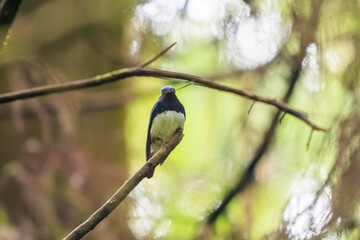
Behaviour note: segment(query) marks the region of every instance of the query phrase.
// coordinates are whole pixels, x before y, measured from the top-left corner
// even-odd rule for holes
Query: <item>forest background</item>
[[[64,237],[102,205],[131,175],[145,163],[145,147],[147,127],[151,109],[164,85],[173,85],[186,110],[185,136],[163,165],[157,168],[153,178],[143,180],[118,208],[87,235],[88,239],[360,239],[360,112],[359,107],[360,59],[360,0],[270,0],[266,1],[212,0],[85,1],[55,0],[11,1],[3,0],[0,6],[0,40],[2,44],[0,58],[0,239],[58,239]],[[60,84],[101,75],[118,69],[141,66],[174,42],[178,42],[169,51],[146,67],[195,75],[235,89],[242,89],[277,102],[285,102],[305,119],[295,117],[272,105],[186,81],[179,78],[134,77],[92,88],[9,102],[1,102],[1,98],[8,93],[40,86]],[[320,131],[312,124],[325,128],[326,132]]]

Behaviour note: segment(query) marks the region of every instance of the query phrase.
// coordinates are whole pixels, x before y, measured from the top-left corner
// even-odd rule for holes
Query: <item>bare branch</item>
[[[284,112],[280,118],[279,121],[279,123],[281,123],[286,114],[286,112]]]
[[[17,12],[22,1],[23,0],[2,0],[0,4],[0,51],[4,44],[5,46],[8,38],[9,38],[11,25],[15,18]]]
[[[156,69],[131,68],[129,69],[122,69],[112,72],[90,78],[75,81],[67,83],[62,83],[38,87],[2,94],[0,96],[0,104],[12,102],[22,99],[26,99],[50,94],[89,88],[136,76],[163,78],[168,78],[185,80],[191,82],[210,88],[232,93],[256,101],[275,106],[280,110],[289,114],[290,114],[306,123],[308,125],[314,130],[326,132],[326,129],[322,128],[311,122],[305,114],[290,107],[283,102],[272,99],[259,96],[245,90],[237,89],[217,83],[206,78],[184,73],[168,71]]]
[[[309,136],[308,141],[306,145],[306,149],[309,150],[310,145],[313,133],[314,128],[313,130],[312,128]]]
[[[254,177],[256,167],[262,158],[269,148],[278,125],[278,120],[281,114],[281,109],[274,114],[270,127],[265,135],[262,142],[257,149],[255,154],[241,176],[239,178],[237,182],[231,190],[227,193],[223,199],[220,205],[216,207],[214,211],[210,213],[206,220],[206,225],[210,225],[214,223],[218,217],[224,212],[227,206],[233,198],[246,189],[250,185],[254,182],[255,178]],[[294,90],[296,83],[298,80],[300,71],[298,70],[292,72],[288,89],[283,99],[285,103],[288,102]]]
[[[255,101],[253,101],[250,106],[248,112],[249,115],[255,103]]]
[[[0,3],[0,27],[2,27],[5,25],[10,25],[13,21],[14,20],[19,7],[22,1],[22,0],[5,0]]]
[[[209,226],[214,223],[221,214],[223,214],[227,206],[231,201],[236,196],[247,189],[255,180],[255,169],[263,156],[268,150],[274,137],[277,125],[279,120],[280,122],[289,111],[284,111],[282,115],[281,114],[282,112],[280,107],[279,110],[274,114],[272,122],[266,134],[265,134],[262,142],[257,149],[254,155],[249,164],[245,169],[240,177],[234,186],[225,196],[222,201],[209,215],[206,219],[206,223],[203,231],[200,237],[205,236],[202,234],[207,234]],[[301,41],[302,49],[298,55],[294,56],[295,63],[294,65],[294,69],[290,78],[290,82],[288,90],[283,99],[284,102],[288,102],[290,98],[293,93],[296,82],[299,80],[299,76],[301,67],[301,63],[304,58],[306,52],[306,48],[310,43],[314,41],[314,34],[304,34],[310,31],[308,28],[310,26],[316,28],[318,23],[318,17],[316,16],[312,24],[306,24],[302,30],[302,37],[303,37]],[[313,131],[318,129],[312,127],[311,132],[308,143],[309,145]],[[315,1],[317,4],[321,1]],[[306,118],[308,117],[304,114],[303,114]],[[317,11],[315,15],[318,15]],[[318,6],[317,10],[320,8]]]
[[[86,220],[65,237],[64,240],[73,240],[80,239],[93,229],[118,206],[135,187],[149,174],[151,170],[164,161],[173,149],[179,144],[183,137],[183,129],[178,129],[175,133],[173,137],[167,143],[161,147],[159,151],[122,185],[112,197],[101,207]]]

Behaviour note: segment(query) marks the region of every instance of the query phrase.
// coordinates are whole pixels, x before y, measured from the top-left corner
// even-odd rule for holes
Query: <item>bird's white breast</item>
[[[157,115],[153,120],[152,125],[150,130],[150,134],[151,138],[156,138],[161,139],[163,143],[164,143],[169,140],[178,128],[184,128],[185,117],[183,113],[178,112],[174,111],[166,111],[162,113]]]

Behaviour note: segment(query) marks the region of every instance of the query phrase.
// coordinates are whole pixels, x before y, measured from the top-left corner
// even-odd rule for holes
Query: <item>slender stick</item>
[[[248,112],[249,115],[255,103],[255,101],[253,101],[250,106]]]
[[[311,129],[310,135],[309,136],[308,141],[306,145],[306,149],[309,150],[310,145],[313,133],[314,129]]]
[[[62,240],[75,240],[80,239],[93,229],[118,206],[135,187],[149,174],[151,170],[164,161],[173,149],[179,144],[183,137],[182,129],[178,129],[175,133],[173,137],[164,145],[160,149],[155,155],[151,158],[134,174],[127,180],[107,202],[94,213],[85,221],[77,227]]]

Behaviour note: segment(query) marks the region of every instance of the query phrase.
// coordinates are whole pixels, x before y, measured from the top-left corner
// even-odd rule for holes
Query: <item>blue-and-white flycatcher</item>
[[[177,129],[184,128],[185,118],[186,118],[185,111],[184,107],[178,99],[175,93],[175,88],[171,86],[166,86],[161,89],[161,95],[158,100],[153,107],[151,112],[150,117],[148,128],[146,147],[146,162],[161,148],[161,146],[165,143],[173,136]],[[149,174],[148,174],[147,178],[151,178],[153,176],[154,170]]]

